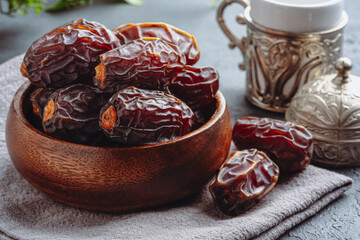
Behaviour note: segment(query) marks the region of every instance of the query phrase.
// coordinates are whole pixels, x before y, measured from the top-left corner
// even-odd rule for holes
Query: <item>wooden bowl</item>
[[[9,111],[6,126],[6,140],[9,153],[14,165],[26,180],[38,189],[65,204],[90,210],[109,212],[125,212],[144,209],[163,205],[183,198],[195,193],[212,178],[227,156],[230,147],[231,137],[231,124],[230,115],[223,95],[218,91],[213,107],[209,107],[210,117],[206,124],[188,134],[176,139],[158,144],[136,147],[96,147],[72,143],[56,139],[46,135],[31,124],[32,109],[29,99],[29,95],[33,87],[27,82],[21,86],[15,95]]]

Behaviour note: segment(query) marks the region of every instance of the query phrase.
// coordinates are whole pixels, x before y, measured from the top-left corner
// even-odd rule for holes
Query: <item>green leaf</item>
[[[61,0],[56,3],[46,8],[46,11],[51,12],[62,11],[68,9],[68,5]]]
[[[34,6],[35,13],[36,15],[40,15],[41,10],[45,9],[44,8],[44,6],[36,6],[35,8]]]
[[[5,14],[9,16],[13,16],[16,14],[26,15],[29,9],[33,8],[36,14],[39,15],[41,11],[45,8],[44,4],[47,0],[0,0],[0,13]],[[63,11],[80,6],[87,5],[91,5],[94,0],[59,0],[54,4],[46,8],[45,10],[51,12],[59,11]],[[143,5],[143,0],[120,0],[123,2],[133,5],[139,6]],[[5,1],[9,4],[5,4],[6,8],[5,10],[1,2]]]
[[[86,5],[89,4],[89,5],[92,4],[92,0],[59,0],[58,2],[51,6],[46,8],[46,11],[51,12],[63,11],[80,6]]]
[[[214,0],[208,5],[212,8],[215,8],[217,6],[218,2],[218,0]]]
[[[32,8],[33,8],[37,16],[44,7],[44,4],[46,0],[0,0],[0,12],[7,15],[12,16],[16,13],[22,15],[23,15],[27,14],[28,10]],[[1,4],[1,1],[6,1],[8,2],[7,7],[5,10]]]
[[[143,1],[141,0],[124,0],[124,2],[125,2],[132,5],[141,6],[143,5]]]
[[[16,12],[17,13],[21,15],[26,15],[27,13],[28,12],[24,9],[17,9]]]

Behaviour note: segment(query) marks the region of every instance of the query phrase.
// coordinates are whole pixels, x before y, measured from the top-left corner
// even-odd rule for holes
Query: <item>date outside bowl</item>
[[[67,142],[50,137],[33,126],[32,122],[32,109],[29,98],[32,88],[29,82],[25,82],[16,92],[9,110],[6,126],[6,141],[11,160],[16,168],[28,182],[54,199],[65,204],[89,210],[107,212],[126,212],[157,207],[189,196],[200,190],[214,175],[228,155],[231,139],[231,119],[224,97],[220,91],[216,94],[216,100],[207,108],[208,120],[203,126],[179,138],[161,143],[136,147],[101,147],[89,146]]]

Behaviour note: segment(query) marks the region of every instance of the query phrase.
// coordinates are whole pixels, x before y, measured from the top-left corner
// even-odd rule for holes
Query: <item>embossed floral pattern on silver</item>
[[[292,98],[300,87],[310,80],[318,76],[335,72],[333,66],[335,62],[341,55],[342,37],[342,33],[341,29],[333,32],[309,35],[290,35],[284,36],[268,31],[260,31],[256,25],[249,25],[248,29],[247,38],[245,41],[246,48],[245,52],[246,56],[245,68],[247,69],[247,89],[246,96],[249,101],[262,108],[273,111],[283,112],[290,104]]]
[[[351,63],[349,59],[345,58],[340,58],[336,63],[335,67],[338,73],[317,78],[303,86],[294,97],[289,108],[286,113],[286,119],[304,126],[313,134],[314,140],[314,155],[313,160],[326,165],[341,166],[360,166],[360,78],[349,74],[351,67]]]

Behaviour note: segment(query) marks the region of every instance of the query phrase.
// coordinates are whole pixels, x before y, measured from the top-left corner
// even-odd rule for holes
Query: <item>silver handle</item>
[[[241,5],[245,8],[249,6],[249,2],[246,0],[224,0],[219,6],[217,13],[217,20],[221,28],[225,34],[230,40],[230,42],[229,47],[232,49],[236,47],[239,47],[243,56],[243,59],[245,59],[246,49],[246,42],[247,38],[246,37],[242,37],[241,39],[237,38],[229,29],[226,25],[224,20],[223,15],[225,8],[232,4],[233,3],[237,3]],[[246,21],[244,15],[240,13],[240,14],[237,15],[236,19],[239,24],[245,25]],[[245,70],[245,65],[244,61],[239,64],[239,68],[242,70]]]

